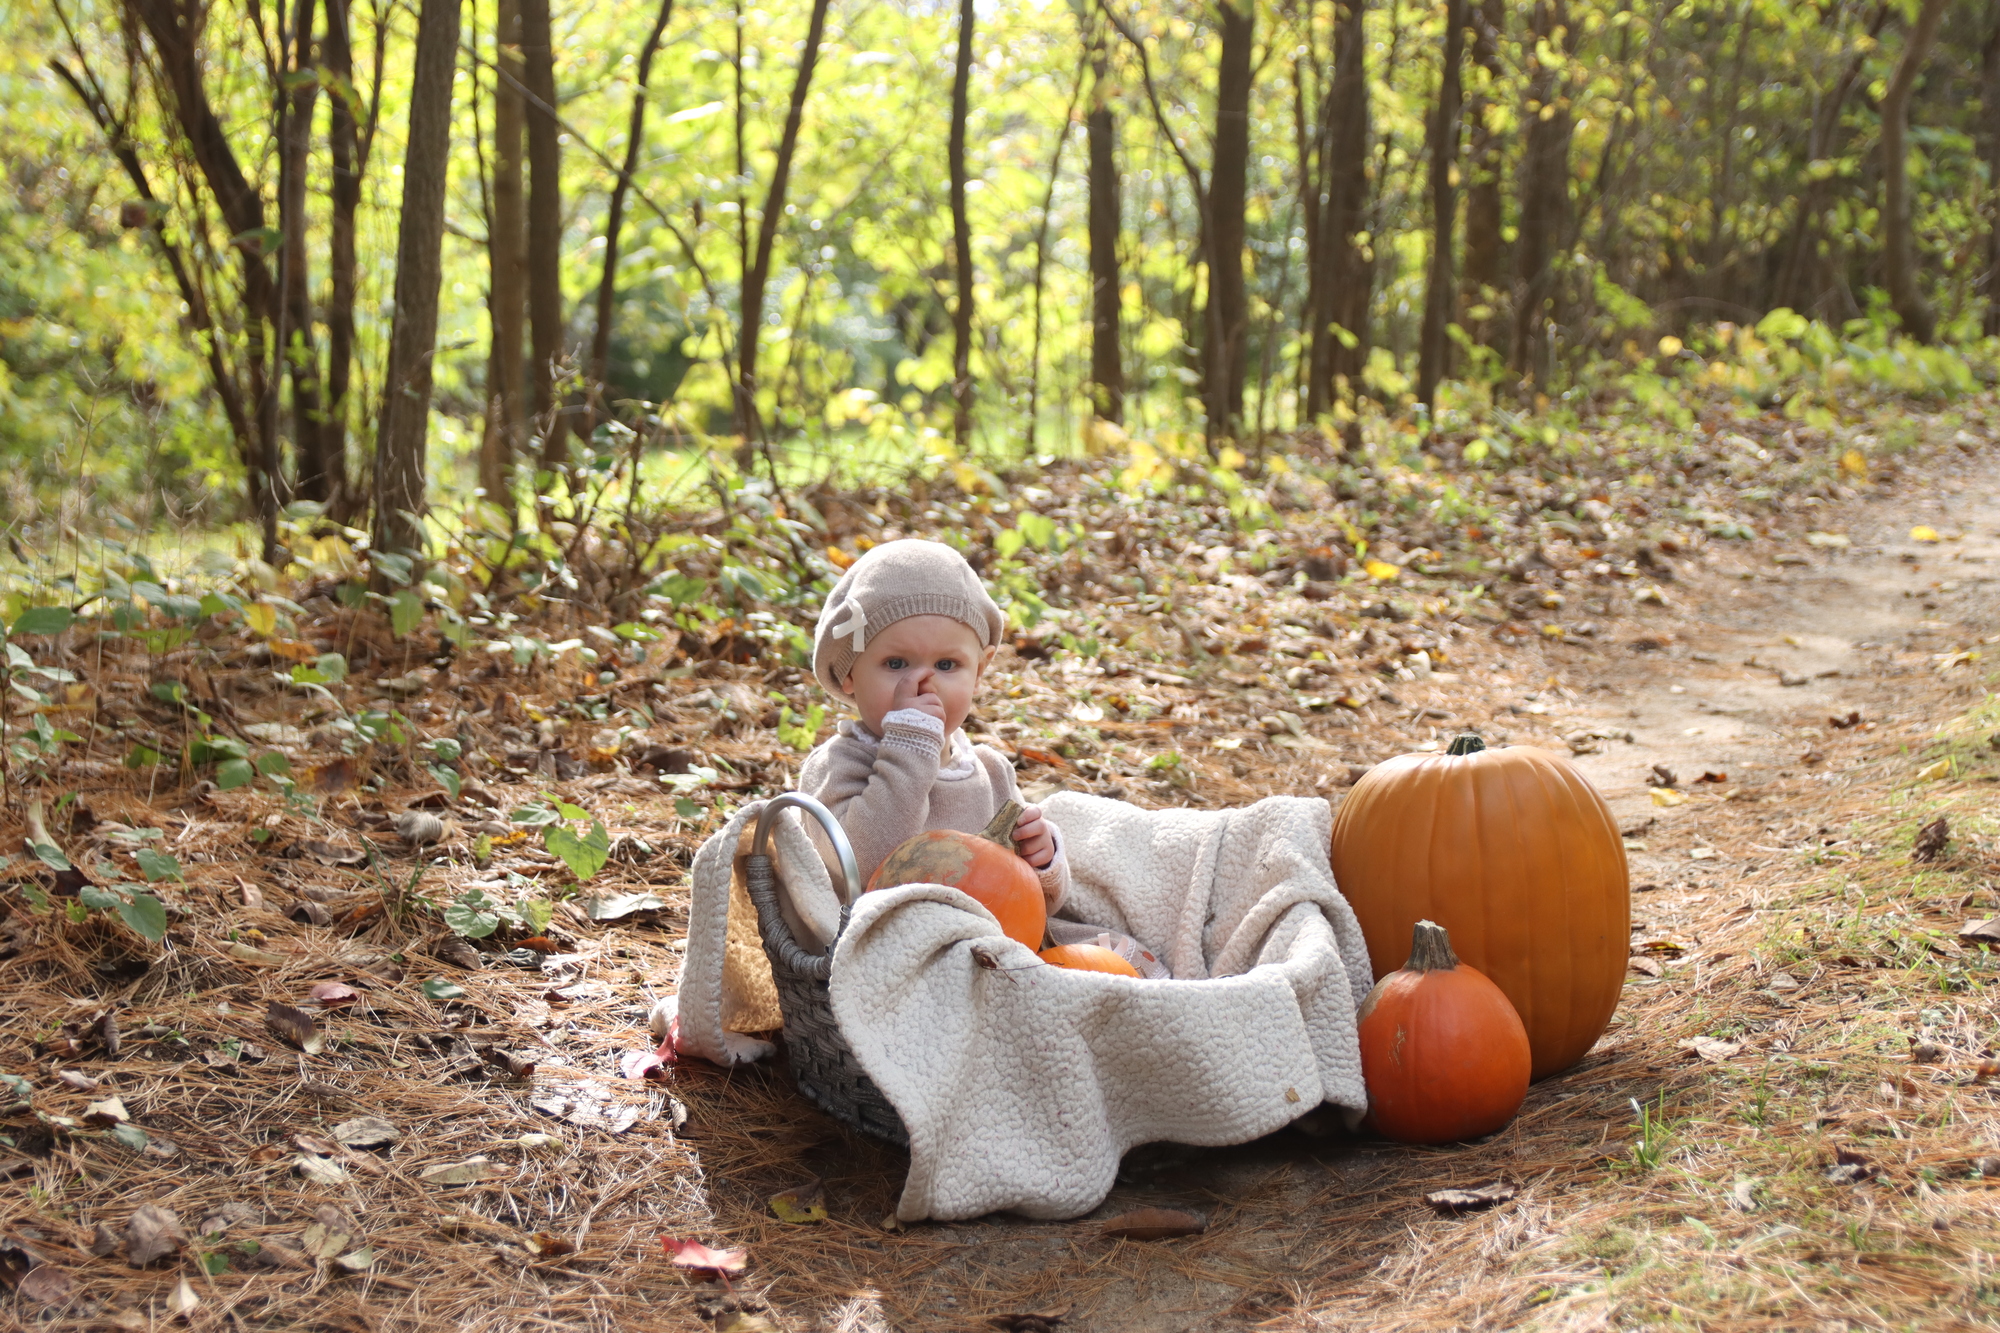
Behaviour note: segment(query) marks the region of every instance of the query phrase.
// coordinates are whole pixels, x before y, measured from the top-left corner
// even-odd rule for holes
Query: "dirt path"
[[[1474,654],[1457,683],[1432,686],[1432,703],[1486,724],[1488,736],[1549,743],[1549,730],[1567,738],[1627,832],[1634,872],[1634,950],[1655,938],[1689,943],[1692,974],[1691,992],[1704,995],[1699,945],[1724,969],[1806,844],[1840,844],[1846,830],[1820,821],[1829,806],[1887,797],[1939,722],[1981,692],[1976,664],[1938,669],[1940,659],[2000,630],[1991,586],[2000,576],[2000,486],[1949,454],[1920,491],[1854,503],[1826,519],[1847,544],[1793,547],[1757,563],[1718,541],[1666,586],[1667,604],[1586,646],[1558,645]],[[1630,1131],[1629,1103],[1660,1092],[1691,1058],[1673,1046],[1687,1002],[1640,967],[1611,1033],[1582,1066],[1533,1090],[1516,1142],[1418,1155],[1325,1133],[1290,1132],[1220,1153],[1162,1146],[1134,1151],[1100,1216],[1146,1205],[1193,1207],[1213,1216],[1210,1235],[1182,1250],[1093,1244],[1079,1225],[1029,1226],[998,1219],[934,1229],[944,1247],[923,1282],[937,1293],[915,1327],[956,1327],[963,1316],[1071,1308],[1071,1326],[1124,1333],[1173,1333],[1222,1327],[1612,1326],[1598,1304],[1579,1312],[1549,1294],[1590,1288],[1591,1259],[1524,1282],[1508,1257],[1522,1249],[1561,1250],[1564,1229],[1635,1205],[1603,1150]],[[1539,1182],[1507,1216],[1439,1221],[1417,1202],[1425,1190],[1498,1176]],[[1805,966],[1791,983],[1812,990],[1819,973]],[[864,1301],[851,1308],[856,1329],[870,1325]],[[1913,541],[1919,523],[1949,540]]]

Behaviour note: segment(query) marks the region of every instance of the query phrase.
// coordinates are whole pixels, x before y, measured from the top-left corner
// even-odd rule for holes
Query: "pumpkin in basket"
[[[1043,945],[1046,928],[1046,905],[1038,874],[1015,850],[1010,835],[1024,807],[1010,799],[981,833],[968,834],[952,830],[930,830],[912,837],[885,858],[867,884],[869,891],[916,883],[937,883],[956,888],[978,901],[994,915],[1006,935],[1036,950]]]
[[[1565,757],[1526,745],[1487,750],[1477,736],[1460,736],[1446,753],[1402,755],[1371,768],[1338,809],[1331,840],[1331,867],[1362,928],[1377,980],[1397,968],[1416,921],[1429,919],[1448,929],[1458,956],[1492,980],[1512,1003],[1527,1031],[1536,1079],[1567,1068],[1587,1052],[1606,1028],[1621,993],[1629,945],[1629,882],[1623,843],[1606,803]]]
[[[1079,944],[1075,945],[1057,945],[1040,951],[1039,957],[1049,964],[1075,970],[1085,970],[1137,978],[1142,975],[1133,964],[1113,950],[1099,945]]]
[[[1478,1137],[1503,1127],[1517,1111],[1528,1089],[1531,1061],[1527,1030],[1505,995],[1486,977],[1454,956],[1446,930],[1431,922],[1417,922],[1407,964],[1378,981],[1357,1014],[1360,1057],[1369,1099],[1369,1123],[1384,1136],[1406,1143],[1436,1144]]]

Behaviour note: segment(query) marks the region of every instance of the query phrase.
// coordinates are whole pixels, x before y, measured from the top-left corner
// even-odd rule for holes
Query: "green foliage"
[[[121,882],[113,882],[100,885],[87,885],[80,890],[77,900],[83,908],[96,911],[112,911],[130,928],[145,938],[156,943],[164,938],[167,926],[166,909],[159,899],[139,886]]]

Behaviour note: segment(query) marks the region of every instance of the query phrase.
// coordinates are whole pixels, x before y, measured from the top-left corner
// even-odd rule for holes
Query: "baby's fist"
[[[1054,834],[1051,826],[1044,820],[1039,806],[1027,806],[1016,821],[1012,836],[1019,854],[1038,870],[1046,869],[1054,857]]]

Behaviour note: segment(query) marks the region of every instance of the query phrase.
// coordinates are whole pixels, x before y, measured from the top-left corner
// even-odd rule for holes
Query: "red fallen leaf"
[[[1726,772],[1706,771],[1695,782],[1700,783],[1707,783],[1714,784],[1725,783],[1729,780]]]
[[[558,947],[546,937],[537,935],[519,941],[517,947],[529,949],[542,954],[551,954],[558,951]]]
[[[314,985],[309,993],[310,998],[325,1007],[335,1007],[355,1003],[360,997],[360,993],[345,984],[332,982],[324,982]]]
[[[624,1078],[658,1082],[667,1082],[667,1069],[678,1062],[678,1016],[670,1024],[668,1034],[658,1048],[652,1050],[628,1051],[620,1059],[621,1074]]]
[[[1071,767],[1070,762],[1059,754],[1046,750],[1033,747],[1021,746],[1015,751],[1021,758],[1030,762],[1060,769],[1067,769]]]
[[[715,1273],[725,1277],[742,1273],[747,1264],[747,1250],[717,1250],[691,1239],[679,1239],[663,1235],[660,1239],[664,1252],[675,1266]]]

